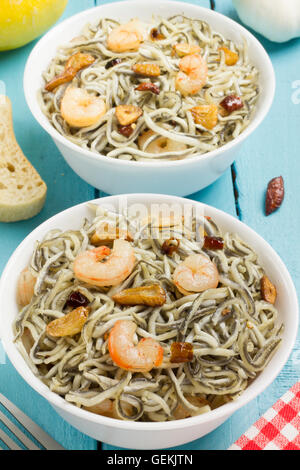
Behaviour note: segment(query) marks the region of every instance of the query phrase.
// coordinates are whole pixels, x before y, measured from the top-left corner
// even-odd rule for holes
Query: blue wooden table
[[[238,217],[265,238],[284,260],[294,280],[297,290],[300,290],[300,221],[299,198],[300,154],[299,127],[300,119],[300,94],[299,90],[300,80],[299,58],[300,54],[300,39],[283,44],[272,43],[256,35],[268,52],[274,65],[277,82],[275,101],[268,116],[262,125],[245,143],[234,165],[215,184],[189,197],[214,206]],[[51,139],[33,119],[25,102],[22,83],[25,62],[35,42],[22,48],[0,54],[0,79],[6,84],[6,91],[12,102],[16,137],[25,153],[48,185],[48,194],[45,206],[41,213],[31,220],[12,224],[0,224],[0,273],[11,254],[26,235],[42,222],[58,212],[76,204],[103,195],[76,176],[66,164]],[[32,390],[17,373],[0,349],[0,385],[0,391],[9,398],[67,449],[116,449],[104,443],[100,445],[92,439],[82,434],[62,420],[44,399]],[[206,436],[175,449],[195,450],[219,450],[226,449],[292,385],[300,378],[300,344],[299,340],[288,362],[276,380],[256,399],[237,412],[220,427]],[[264,214],[263,206],[266,186],[271,177],[282,175],[285,181],[286,195],[281,209],[267,218]],[[207,0],[189,1],[209,8],[215,3],[215,9],[239,22],[238,18],[230,0],[217,0],[213,2]],[[61,20],[78,12],[104,2],[97,0],[70,0]]]

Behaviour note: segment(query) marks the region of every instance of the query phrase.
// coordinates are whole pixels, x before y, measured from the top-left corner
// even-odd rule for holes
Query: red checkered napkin
[[[286,393],[253,425],[227,450],[300,450],[300,382],[298,382]]]

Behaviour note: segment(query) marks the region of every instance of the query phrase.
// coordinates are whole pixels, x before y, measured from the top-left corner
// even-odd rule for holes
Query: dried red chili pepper
[[[162,252],[168,255],[168,256],[172,256],[173,253],[178,251],[180,244],[180,240],[172,237],[171,239],[165,240],[161,248]]]
[[[140,91],[149,91],[155,94],[159,95],[160,91],[159,87],[153,83],[151,82],[144,82],[140,84],[135,89],[135,90]]]
[[[209,236],[205,236],[204,239],[204,243],[203,247],[204,249],[215,250],[223,249],[224,245],[224,241],[221,237]]]
[[[242,101],[240,97],[236,95],[228,95],[220,102],[220,106],[222,106],[229,114],[236,110],[240,109],[244,106]]]
[[[170,362],[173,363],[178,363],[189,362],[193,360],[193,346],[191,343],[185,342],[173,342],[171,345],[171,355]]]
[[[161,40],[166,38],[165,37],[157,28],[152,28],[154,29],[151,29],[150,33],[150,37],[153,41],[157,40]]]
[[[118,132],[124,136],[127,137],[131,137],[129,136],[133,133],[134,129],[132,126],[133,125],[127,125],[123,126],[119,126],[118,128]]]
[[[284,182],[282,176],[281,176],[273,178],[269,181],[266,194],[265,207],[265,211],[267,216],[268,215],[275,211],[275,210],[279,208],[284,198]]]
[[[73,291],[69,296],[66,302],[66,305],[76,308],[82,306],[84,307],[88,305],[89,303],[89,301],[86,296],[85,296],[79,291]]]
[[[115,66],[116,65],[120,64],[123,60],[120,58],[116,58],[114,59],[113,59],[107,62],[105,66],[105,69],[108,69]]]

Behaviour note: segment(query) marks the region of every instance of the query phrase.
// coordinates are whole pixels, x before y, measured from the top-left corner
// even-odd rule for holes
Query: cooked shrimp
[[[117,285],[127,278],[132,272],[135,262],[135,258],[134,249],[128,241],[121,239],[114,240],[114,242],[112,251],[108,246],[100,246],[91,250],[85,251],[79,254],[75,259],[73,267],[76,278],[77,278],[89,284],[99,286],[113,286]]]
[[[157,341],[151,338],[142,338],[136,346],[134,345],[133,340],[137,326],[133,321],[127,320],[118,320],[110,332],[108,342],[108,347],[111,358],[120,368],[131,371],[138,372],[148,372],[154,367],[158,367],[161,365],[163,358],[163,349]]]
[[[106,112],[106,106],[105,102],[102,98],[93,96],[94,95],[89,94],[87,90],[73,86],[69,86],[65,92],[61,102],[61,113],[63,118],[70,126],[77,127],[87,127],[96,123]]]
[[[144,39],[144,33],[141,24],[139,20],[131,20],[129,23],[119,26],[113,29],[109,35],[107,41],[107,48],[114,52],[120,53],[131,50],[138,50],[139,46]]]
[[[183,151],[187,148],[186,144],[174,141],[166,137],[162,136],[157,136],[157,138],[151,141],[147,146],[145,150],[147,152],[157,154],[168,152]],[[145,143],[150,137],[156,134],[151,130],[149,130],[140,135],[138,139],[138,145],[142,151]]]
[[[184,56],[180,61],[179,66],[180,71],[177,74],[175,83],[176,87],[184,96],[188,95],[192,95],[198,93],[201,89],[207,82],[208,70],[206,62],[199,54],[192,54]]]
[[[25,268],[21,273],[19,277],[17,288],[17,300],[19,305],[22,306],[29,304],[32,298],[34,293],[34,289],[36,281],[36,277],[34,277],[28,268]]]
[[[193,292],[201,292],[211,288],[216,288],[219,282],[219,274],[216,266],[207,256],[200,254],[193,254],[188,257],[176,267],[173,276],[174,283],[180,292],[185,295],[188,295]]]

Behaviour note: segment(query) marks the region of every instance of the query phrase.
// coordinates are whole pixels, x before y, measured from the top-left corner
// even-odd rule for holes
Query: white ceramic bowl
[[[140,203],[147,205],[160,203],[185,205],[190,203],[197,208],[203,207],[205,215],[211,216],[224,231],[236,232],[256,250],[269,277],[276,284],[278,295],[276,306],[279,312],[279,321],[284,322],[285,328],[281,346],[265,369],[242,394],[240,398],[208,413],[199,416],[176,421],[152,423],[122,421],[100,416],[78,408],[67,402],[61,397],[50,391],[31,371],[18,351],[13,341],[12,324],[18,312],[16,301],[16,287],[18,274],[28,263],[36,240],[40,240],[50,230],[58,227],[62,229],[79,228],[82,219],[91,215],[86,203],[75,206],[56,215],[39,226],[24,240],[11,257],[2,275],[0,286],[0,314],[1,336],[5,350],[11,362],[27,383],[47,400],[64,419],[84,433],[96,439],[117,446],[138,449],[151,449],[173,447],[196,439],[210,432],[226,420],[234,412],[257,396],[274,380],[287,360],[295,342],[298,326],[298,308],[297,297],[292,280],[283,262],[270,245],[251,229],[237,219],[215,208],[196,202],[172,196],[149,194],[134,194],[126,196],[129,205]],[[92,201],[98,204],[111,204],[116,211],[119,206],[120,196],[112,196]]]
[[[253,35],[237,23],[215,11],[190,4],[165,0],[157,1],[138,0],[107,4],[84,11],[66,20],[49,31],[35,46],[27,61],[24,76],[24,88],[26,100],[33,115],[39,123],[53,139],[66,161],[77,174],[91,185],[110,194],[117,194],[139,192],[153,192],[183,196],[193,193],[215,181],[230,165],[238,154],[241,144],[262,122],[269,110],[272,103],[275,89],[275,81],[273,68],[270,59],[262,46]],[[95,21],[102,16],[119,19],[122,23],[136,16],[143,20],[150,20],[154,14],[168,17],[181,13],[192,18],[206,20],[216,31],[220,31],[224,36],[238,42],[244,37],[248,42],[250,59],[259,71],[261,92],[252,121],[246,130],[238,137],[217,150],[180,161],[160,162],[131,162],[110,158],[81,148],[70,142],[55,130],[41,111],[37,98],[37,91],[43,85],[42,72],[46,70],[51,60],[56,54],[57,47],[67,42],[77,34],[86,23]]]

